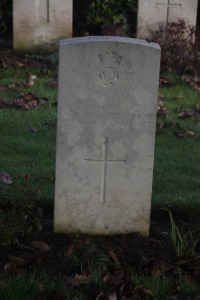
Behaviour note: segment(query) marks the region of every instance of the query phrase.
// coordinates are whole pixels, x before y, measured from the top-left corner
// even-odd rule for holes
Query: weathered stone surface
[[[160,47],[156,44],[134,39],[118,37],[86,37],[60,41],[58,118],[56,171],[55,212],[55,231],[67,233],[74,232],[80,232],[92,234],[113,234],[134,232],[138,231],[148,236],[150,218],[154,147],[157,98],[160,58]]]
[[[72,0],[13,0],[13,23],[14,45],[14,49],[25,49],[42,47],[48,49],[58,47],[58,40],[72,36]]]
[[[188,26],[196,26],[197,10],[198,0],[143,0],[139,0],[138,10],[138,14],[137,37],[140,38],[151,38],[155,32],[155,31],[159,29],[159,26],[164,25],[164,26],[168,23],[172,22],[176,22],[180,19],[184,19]]]

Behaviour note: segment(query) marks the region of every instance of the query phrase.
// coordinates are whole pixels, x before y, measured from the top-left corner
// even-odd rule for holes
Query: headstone
[[[143,39],[148,38],[152,38],[152,37],[156,30],[158,30],[160,26],[165,26],[169,23],[173,22],[177,22],[179,19],[183,19],[186,23],[187,26],[196,26],[198,0],[139,0],[138,11],[137,37]]]
[[[25,49],[42,47],[51,49],[56,47],[56,42],[58,47],[58,40],[72,36],[72,0],[13,0],[13,24],[14,46],[15,49]]]
[[[148,235],[150,218],[152,181],[157,98],[160,58],[160,47],[156,44],[130,38],[101,36],[103,37],[86,37],[64,40],[60,42],[59,65],[59,84],[57,138],[56,173],[55,212],[55,231],[66,233],[79,232],[91,234],[103,234],[108,235],[135,232]]]

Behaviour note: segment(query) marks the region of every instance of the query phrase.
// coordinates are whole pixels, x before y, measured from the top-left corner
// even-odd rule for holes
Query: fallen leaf
[[[113,251],[109,251],[109,255],[113,261],[117,264],[119,264],[119,262],[116,255]]]
[[[103,278],[103,282],[105,283],[110,281],[111,279],[111,275],[110,274],[106,274]]]
[[[83,284],[88,284],[89,282],[89,277],[81,274],[76,274],[74,277],[74,279],[78,281]]]
[[[27,86],[33,86],[35,83],[36,78],[37,80],[37,76],[30,73],[27,74],[26,82]]]
[[[196,105],[196,109],[199,114],[200,112],[200,103],[199,101]]]
[[[159,100],[158,99],[157,108],[160,108],[164,107],[163,101]]]
[[[84,242],[81,240],[73,240],[69,246],[66,250],[64,254],[65,256],[69,256],[69,255],[73,254],[74,250],[76,246],[76,245],[81,244]]]
[[[5,184],[12,184],[12,181],[10,175],[8,173],[1,171],[0,174],[0,182],[4,183]]]
[[[174,132],[174,134],[178,137],[183,138],[195,136],[195,133],[192,131],[183,131],[179,132]]]
[[[27,110],[33,109],[37,107],[37,101],[36,100],[32,100],[22,105],[22,109]]]
[[[16,67],[23,68],[26,66],[21,62],[18,61],[15,63]]]
[[[38,105],[43,105],[48,103],[48,99],[45,97],[38,99],[37,102]]]
[[[148,289],[144,289],[144,293],[147,295],[153,296],[153,294],[154,294],[152,290]]]
[[[27,261],[23,258],[15,256],[9,255],[8,256],[8,257],[10,261],[15,263],[19,266],[24,266],[26,262]]]
[[[30,110],[32,108],[27,104],[23,104],[22,107],[23,110]]]
[[[11,89],[16,88],[16,83],[12,83],[8,85],[8,89],[9,88]]]
[[[51,248],[49,245],[42,241],[34,241],[31,243],[31,247],[33,247],[38,250],[42,252],[45,252],[50,250]]]
[[[174,95],[173,100],[178,100],[183,99],[183,96],[181,95],[177,96],[175,96]]]
[[[6,102],[4,100],[0,100],[0,108],[2,108],[6,107]]]
[[[28,92],[30,93],[23,94],[23,92],[21,95],[22,99],[26,100],[24,101],[29,101],[37,99],[36,98],[35,94]]]
[[[172,87],[175,85],[171,82],[173,81],[171,81],[167,78],[160,78],[159,82],[160,86]]]
[[[194,111],[189,109],[184,109],[177,115],[181,118],[188,118],[193,116],[194,115]]]
[[[15,107],[22,107],[24,104],[24,100],[20,98],[18,99],[13,100],[12,105]]]
[[[56,80],[51,80],[48,85],[50,88],[54,89],[58,88],[58,81]]]
[[[71,277],[66,278],[64,282],[66,285],[71,286],[77,286],[81,285],[85,284],[84,285],[89,283],[89,277],[82,275],[80,275],[76,274],[73,278]]]
[[[162,117],[166,117],[168,114],[168,109],[165,107],[158,107],[157,111],[157,115]]]
[[[165,95],[161,93],[158,93],[158,99],[162,99],[165,98]]]
[[[36,133],[37,131],[37,129],[33,127],[29,128],[25,131],[32,133]]]
[[[9,262],[7,263],[6,263],[4,267],[3,268],[3,269],[6,275],[7,274],[18,273],[22,271],[23,270],[19,267],[18,266],[16,262]]]

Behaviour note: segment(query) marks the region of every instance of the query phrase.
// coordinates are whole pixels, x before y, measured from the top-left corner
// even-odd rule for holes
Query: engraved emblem
[[[92,59],[91,63],[89,63],[87,72],[86,73],[86,83],[88,88],[94,96],[100,97],[105,96],[111,96],[115,94],[117,95],[125,90],[129,90],[133,82],[133,76],[134,74],[132,68],[131,63],[120,54],[117,51],[111,50],[103,53]]]

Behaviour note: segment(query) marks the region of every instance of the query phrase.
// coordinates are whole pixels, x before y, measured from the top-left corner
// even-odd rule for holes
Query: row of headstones
[[[129,38],[101,36],[103,37],[95,37],[69,38],[60,42],[59,63],[58,113],[57,120],[55,212],[54,224],[56,232],[70,233],[79,232],[91,234],[113,234],[139,232],[145,235],[149,234],[155,138],[158,83],[159,83],[160,49],[159,45],[141,40]],[[59,38],[67,35],[65,26],[71,24],[71,1],[62,0],[36,1],[29,1],[32,10],[26,19],[27,11],[23,14],[24,9],[23,5],[15,5],[26,0],[14,0],[14,9],[18,9],[23,17],[22,25],[24,32],[19,31],[18,34],[24,36],[19,45],[30,45],[32,38],[26,39],[27,32],[31,29],[35,45],[44,39],[44,33],[49,30],[48,38],[57,39],[54,26],[58,27],[57,13],[61,16],[63,31],[59,32]],[[157,0],[154,4],[154,10],[159,11],[165,10],[168,21],[172,7],[176,9],[196,7],[191,5],[196,0],[182,0],[180,4],[176,6],[166,1],[162,4]],[[144,6],[151,1],[143,0],[143,10],[146,6],[151,14],[150,5]],[[65,18],[69,15],[68,24]]]
[[[72,36],[72,15],[73,5],[72,0],[33,0],[29,1],[25,0],[13,0],[14,44],[14,49],[26,49],[41,45],[42,46],[50,47],[55,46],[60,39],[67,38]],[[139,0],[138,7],[138,13],[137,36],[139,38],[151,38],[153,33],[158,29],[160,25],[165,25],[169,22],[176,21],[179,19],[184,19],[187,25],[196,26],[197,8],[198,0]]]

